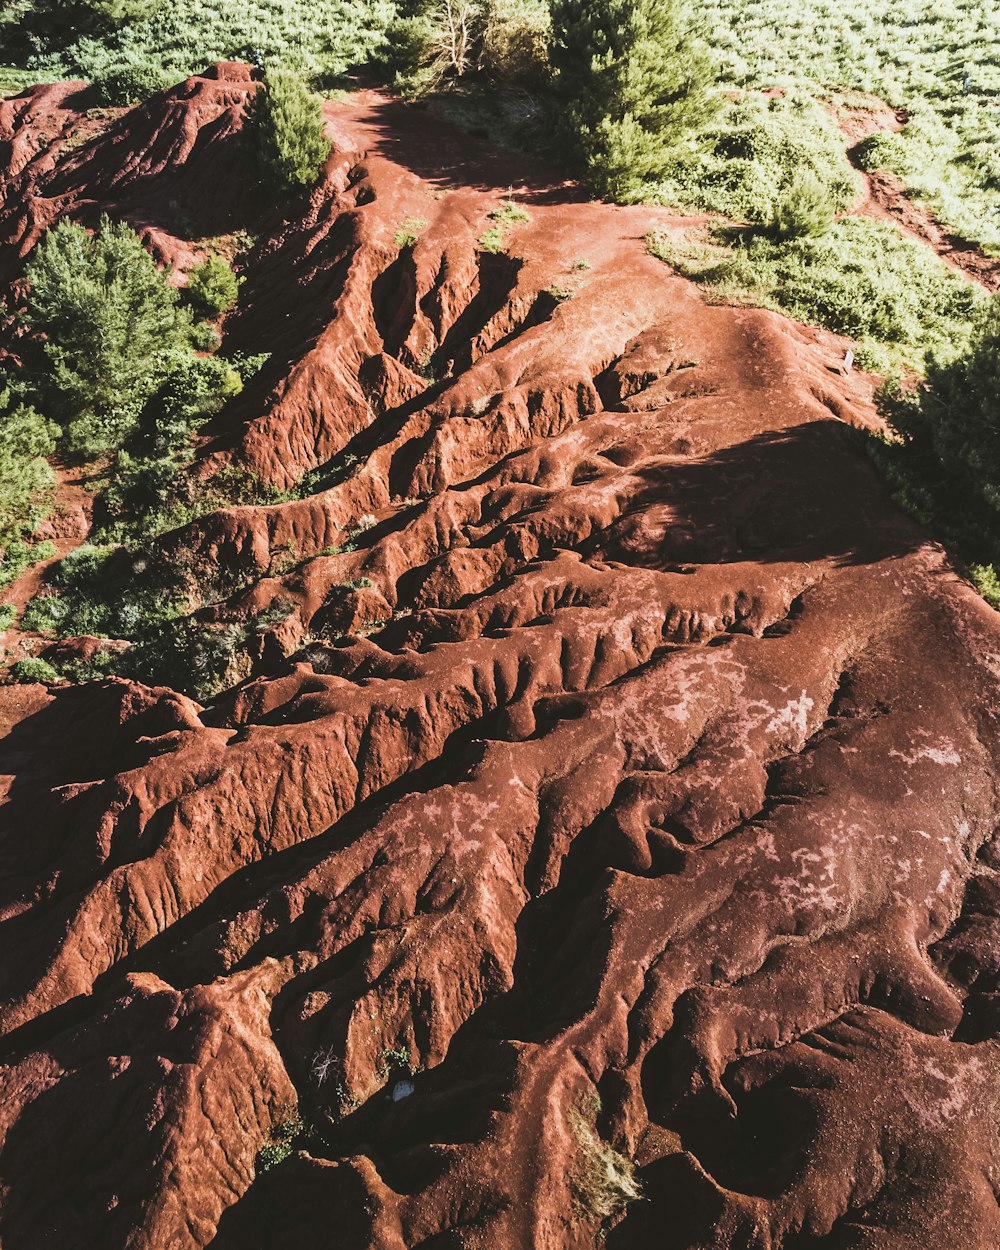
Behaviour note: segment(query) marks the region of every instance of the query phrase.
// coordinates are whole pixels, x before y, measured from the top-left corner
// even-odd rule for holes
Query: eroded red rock
[[[158,541],[202,578],[206,618],[243,620],[281,601],[290,611],[261,635],[254,678],[205,709],[180,694],[119,683],[0,689],[0,816],[1,1238],[5,1247],[234,1248],[475,1246],[802,1250],[983,1250],[1000,1242],[996,1196],[1000,978],[996,758],[1000,649],[997,619],[889,498],[850,426],[874,424],[870,379],[839,373],[840,341],[758,310],[711,307],[644,249],[665,212],[596,205],[371,92],[328,108],[336,151],[309,202],[251,254],[233,343],[273,355],[257,381],[218,418],[198,472],[233,462],[286,489],[315,469],[331,470],[329,485],[286,503],[224,509]],[[130,217],[140,195],[156,238],[159,184],[197,187],[201,160],[232,161],[247,76],[229,67],[114,123],[135,168],[171,132],[152,174],[99,183],[101,201]],[[528,216],[495,256],[477,245],[513,180]],[[249,588],[219,602],[209,588],[219,568]],[[34,109],[51,118],[36,94],[6,105],[18,118]],[[412,248],[395,239],[407,218],[423,222]]]

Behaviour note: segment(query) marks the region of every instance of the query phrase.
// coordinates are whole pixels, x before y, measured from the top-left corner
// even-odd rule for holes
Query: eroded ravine
[[[347,1248],[665,1246],[678,1250],[981,1250],[998,1242],[998,807],[996,760],[1000,639],[996,617],[951,570],[943,552],[895,509],[847,424],[872,424],[871,380],[839,372],[840,341],[758,310],[711,307],[644,248],[663,210],[601,206],[371,92],[327,107],[336,146],[321,184],[248,253],[242,305],[226,327],[234,349],[271,354],[259,377],[214,420],[193,473],[237,463],[282,490],[334,468],[325,488],[283,503],[221,509],[156,540],[153,548],[187,567],[206,621],[247,620],[280,601],[289,612],[257,637],[250,679],[210,705],[123,682],[0,688],[2,1026],[0,1243],[8,1250],[60,1247],[311,1247],[335,1237]],[[61,160],[20,166],[2,218],[12,274],[36,224],[106,208],[144,226],[160,254],[183,265],[193,241],[155,213],[166,184],[197,201],[207,162],[233,170],[223,208],[231,225],[242,210],[238,126],[252,83],[242,67],[225,67],[121,118]],[[73,126],[40,95],[0,124],[64,137]],[[498,255],[478,243],[511,186],[525,214]],[[423,222],[412,247],[396,241],[406,220]]]

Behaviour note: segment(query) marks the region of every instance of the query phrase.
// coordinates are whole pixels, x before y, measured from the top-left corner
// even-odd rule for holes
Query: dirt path
[[[1000,258],[989,258],[971,242],[950,231],[938,221],[933,212],[910,198],[904,181],[890,171],[882,170],[871,173],[861,167],[858,152],[861,142],[875,134],[900,132],[907,119],[905,110],[895,109],[878,101],[872,101],[870,106],[830,111],[849,141],[847,157],[864,181],[863,193],[851,210],[852,215],[865,216],[891,224],[903,234],[931,248],[946,264],[992,291],[1000,290]]]

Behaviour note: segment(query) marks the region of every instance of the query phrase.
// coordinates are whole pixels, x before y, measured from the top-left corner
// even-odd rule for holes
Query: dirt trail
[[[874,101],[870,107],[830,111],[850,142],[848,157],[864,182],[864,193],[851,210],[852,214],[866,216],[889,223],[903,234],[928,246],[952,268],[979,283],[991,292],[1000,289],[1000,259],[984,255],[977,247],[940,224],[932,211],[916,203],[909,197],[903,180],[887,170],[868,172],[861,167],[857,153],[858,144],[873,134],[899,132],[906,120],[905,113]]]
[[[345,1250],[568,1250],[600,1243],[612,1250],[978,1250],[1000,1243],[994,1183],[1000,1163],[1000,799],[1000,621],[889,497],[851,427],[873,424],[872,379],[838,373],[842,341],[761,310],[713,306],[647,252],[645,233],[672,220],[660,210],[590,204],[550,176],[368,91],[327,109],[336,145],[319,186],[276,218],[246,262],[242,307],[227,326],[234,348],[272,353],[261,373],[214,423],[205,463],[237,463],[282,488],[322,470],[316,493],[273,505],[226,508],[159,540],[159,551],[237,592],[204,606],[204,619],[234,625],[280,605],[257,637],[253,678],[211,705],[121,681],[0,689],[0,1177],[3,1250],[306,1250],[335,1238]],[[76,169],[145,219],[166,252],[190,247],[154,187],[202,187],[204,153],[231,170],[250,81],[240,67],[221,67],[100,138]],[[34,219],[81,210],[84,186],[49,182],[42,163],[30,179]],[[502,248],[482,243],[510,193],[526,215],[506,213]],[[166,126],[184,142],[137,157]],[[22,256],[25,234],[12,230],[0,264]],[[252,187],[225,188],[234,219]]]

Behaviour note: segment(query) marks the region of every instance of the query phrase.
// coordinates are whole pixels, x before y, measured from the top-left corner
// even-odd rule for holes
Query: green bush
[[[444,75],[444,66],[438,55],[435,26],[430,16],[425,11],[400,16],[389,25],[379,59],[382,68],[395,90],[409,98],[419,97],[440,84]]]
[[[478,50],[478,68],[491,80],[499,84],[543,88],[548,85],[551,71],[549,52],[551,33],[551,18],[548,5],[537,0],[491,0],[484,11]]]
[[[43,683],[48,684],[57,682],[62,679],[60,673],[48,662],[43,659],[35,657],[18,661],[11,666],[9,671],[11,676],[16,682],[24,684]]]
[[[232,308],[237,300],[241,282],[225,259],[214,253],[190,272],[185,290],[186,298],[198,317],[205,320],[214,320]]]
[[[25,343],[23,383],[37,406],[65,429],[64,448],[73,457],[88,458],[104,454],[121,445],[135,426],[144,406],[168,370],[168,363],[178,350],[187,349],[190,319],[177,308],[177,292],[167,283],[133,231],[104,217],[95,236],[67,220],[49,230],[27,264],[28,297],[21,321],[31,336]]]
[[[16,401],[9,387],[0,391],[0,560],[10,545],[32,531],[48,513],[55,477],[45,458],[55,451],[57,428],[31,407]]]
[[[908,177],[913,171],[905,141],[899,134],[879,132],[870,136],[857,145],[854,151],[855,158],[862,169],[872,173],[882,170],[887,170],[901,177]]]
[[[11,604],[3,604],[0,608],[0,632],[5,632],[12,626],[17,617],[17,608]]]
[[[190,333],[190,345],[196,352],[213,353],[221,346],[221,336],[215,325],[209,321],[199,321],[192,325]]]
[[[927,521],[973,565],[974,576],[984,596],[992,600],[998,595],[995,568],[1000,566],[1000,297],[994,297],[976,316],[970,344],[959,356],[938,352],[929,358],[925,380],[915,389],[904,390],[897,384],[885,387],[881,396],[884,413],[900,441],[898,445],[880,453],[900,487],[903,500]]]
[[[836,106],[870,108],[872,96],[907,109],[909,117],[900,135],[870,141],[871,159],[864,157],[866,169],[887,168],[905,178],[908,191],[929,205],[949,226],[990,249],[1000,249],[1000,215],[996,211],[1000,171],[1000,110],[996,107],[1000,86],[1000,31],[994,6],[969,0],[951,0],[917,6],[910,0],[862,0],[858,4],[834,6],[830,0],[798,0],[793,9],[786,0],[707,0],[702,9],[725,84],[735,88],[758,89],[779,85],[830,100]]]
[[[164,90],[171,85],[171,80],[154,61],[123,61],[108,66],[94,76],[91,86],[97,103],[109,106],[128,106],[144,100]]]
[[[778,239],[791,239],[825,234],[834,224],[834,211],[827,194],[827,190],[815,175],[805,170],[795,175],[773,213],[770,224],[771,233]]]
[[[110,481],[99,498],[97,511],[98,531],[101,537],[117,541],[147,538],[192,518],[192,509],[197,504],[194,484],[181,473],[191,454],[193,436],[199,427],[220,410],[227,400],[242,390],[242,379],[229,362],[217,357],[202,357],[179,353],[159,388],[145,405],[135,436],[117,453],[109,474]]]
[[[264,177],[285,192],[315,184],[332,144],[325,134],[321,103],[296,73],[286,70],[269,71],[264,84],[258,91],[250,113],[248,131],[253,138]]]
[[[598,195],[623,200],[641,196],[647,183],[667,170],[669,147],[707,123],[718,103],[709,90],[713,80],[712,62],[705,48],[694,36],[687,0],[552,0],[552,57],[556,88],[564,108],[568,139],[576,153],[578,169]]]
[[[686,143],[673,147],[662,177],[649,191],[650,198],[696,210],[718,213],[735,221],[764,225],[772,223],[781,204],[787,202],[792,184],[798,179],[806,179],[822,188],[822,199],[833,213],[844,211],[856,200],[861,190],[861,181],[846,159],[842,134],[823,109],[801,94],[770,99],[756,94],[728,103],[715,120]]]

